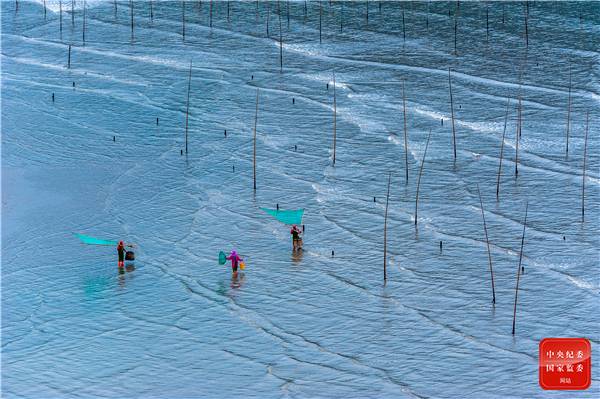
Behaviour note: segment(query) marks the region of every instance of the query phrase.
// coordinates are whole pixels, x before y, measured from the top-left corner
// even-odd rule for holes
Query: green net
[[[222,265],[226,263],[226,256],[224,252],[222,251],[220,251],[219,256],[219,264]]]
[[[100,239],[82,234],[75,234],[75,235],[81,242],[85,244],[98,245],[106,245],[115,246],[119,243],[116,241]]]
[[[259,208],[274,217],[279,221],[285,224],[290,225],[294,224],[298,225],[302,224],[302,220],[304,209],[292,210],[281,210],[265,208]]]

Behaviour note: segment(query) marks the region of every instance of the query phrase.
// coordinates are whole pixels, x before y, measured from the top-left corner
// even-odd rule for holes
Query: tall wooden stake
[[[408,151],[407,128],[407,124],[406,107],[405,86],[405,82],[403,79],[402,84],[403,106],[403,112],[404,132],[404,136],[405,158],[405,167],[406,185],[408,182]]]
[[[153,2],[154,1],[150,0],[150,12],[151,20],[153,23]]]
[[[507,101],[507,105],[505,115],[505,119],[502,139],[501,146],[500,154],[499,167],[497,177],[496,197],[497,201],[499,197],[499,189],[501,173],[501,169],[503,157],[503,153],[504,143],[506,131],[508,114],[509,112],[510,98],[508,98]]]
[[[46,4],[46,0],[43,1],[44,15],[44,21],[46,21],[47,17],[47,11]],[[18,1],[17,3],[17,9],[18,7]]]
[[[69,45],[68,50],[68,69],[70,69],[71,61],[71,45]]]
[[[451,111],[452,129],[453,141],[454,157],[455,161],[457,156],[456,149],[455,126],[454,120],[453,103],[452,87],[451,82],[451,76],[450,74],[451,72],[449,67],[449,89],[450,95]]]
[[[343,29],[343,8],[344,2],[343,0],[340,4],[340,33],[342,33]]]
[[[587,148],[587,144],[589,125],[589,109],[586,114],[586,129],[584,145],[583,163],[582,174],[582,207],[581,211],[582,213],[582,223],[584,222],[585,202],[585,182],[586,162]]]
[[[515,334],[516,314],[518,294],[519,284],[521,271],[521,267],[523,251],[524,244],[525,230],[527,219],[528,203],[526,203],[526,208],[525,217],[523,225],[523,231],[522,236],[521,247],[517,272],[517,278],[515,292],[514,309],[513,313],[512,334],[513,335]]]
[[[117,0],[113,0],[114,8],[114,16],[116,22],[117,19]]]
[[[182,39],[185,43],[185,1],[182,1]]]
[[[391,173],[390,171],[388,179],[388,183],[386,199],[386,205],[384,219],[384,269],[384,284],[387,280],[387,272],[386,268],[387,264],[387,218],[388,212],[389,198],[391,179]]]
[[[192,60],[190,60],[190,66],[188,84],[187,97],[186,114],[185,135],[185,152],[187,155],[188,151],[188,126],[189,112],[190,94],[191,88],[192,66]]]
[[[135,41],[134,40],[134,9],[133,0],[130,0],[130,7],[131,25],[131,42]]]
[[[518,175],[518,154],[520,137],[521,125],[522,121],[521,120],[521,97],[519,93],[518,103],[517,122],[517,127],[515,139],[516,140],[515,153],[515,177],[519,176]]]
[[[528,1],[526,1],[525,20],[525,33],[526,43],[526,47],[528,47],[528,16],[529,6]]]
[[[59,25],[60,37],[62,41],[62,0],[60,0],[59,3]]]
[[[322,4],[320,0],[319,2],[319,42],[321,45],[322,41]]]
[[[570,123],[571,101],[572,74],[571,69],[571,65],[569,62],[569,80],[568,101],[567,117],[566,136],[566,154],[568,157],[569,143]]]
[[[84,1],[83,11],[83,15],[82,34],[82,38],[83,46],[85,46],[85,40],[86,24],[87,26],[86,19],[86,4],[85,0]]]
[[[420,183],[423,170],[426,157],[426,155],[429,143],[431,134],[431,130],[430,129],[428,136],[424,153],[420,168],[419,174],[418,177],[416,193],[415,206],[415,226],[417,225],[418,217],[418,203],[419,195]]]
[[[334,99],[333,103],[334,109],[333,122],[333,166],[335,166],[336,156],[336,131],[337,115],[336,94],[335,72],[333,72],[333,87]]]
[[[282,29],[281,14],[281,10],[279,9],[278,8],[279,28],[279,33],[280,33],[279,37],[280,57],[280,73],[284,72],[283,71],[283,61],[282,42]]]
[[[71,3],[71,15],[72,25],[72,29],[74,26],[74,6],[75,0],[72,0]],[[44,2],[45,4],[45,0],[44,0]]]
[[[255,120],[254,125],[253,146],[253,188],[256,192],[256,148],[257,126],[258,109],[259,95],[259,90],[257,87],[256,101]]]
[[[212,24],[213,6],[213,2],[212,0],[210,1],[209,14],[209,24],[210,28],[212,28]]]
[[[493,271],[492,265],[491,252],[490,248],[488,235],[482,200],[478,184],[477,183],[477,188],[480,201],[481,210],[482,216],[485,235],[488,254],[490,272],[493,297],[492,303],[495,304],[495,291]]]
[[[403,31],[403,44],[405,44],[406,37],[405,32],[405,13],[403,9],[402,13],[402,17]]]

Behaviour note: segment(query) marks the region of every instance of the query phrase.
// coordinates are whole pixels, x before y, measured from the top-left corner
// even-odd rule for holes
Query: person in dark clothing
[[[292,236],[293,247],[293,251],[296,251],[302,248],[302,243],[303,245],[302,239],[300,236],[301,232],[299,228],[295,225],[294,224],[290,232]]]
[[[127,251],[126,251],[125,247],[133,247],[133,245],[125,245],[123,241],[119,241],[118,246],[117,244],[118,260],[118,266],[119,268],[124,267],[124,262],[126,254]]]

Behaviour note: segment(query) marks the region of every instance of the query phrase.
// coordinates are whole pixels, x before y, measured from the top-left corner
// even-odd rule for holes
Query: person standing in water
[[[125,246],[123,241],[119,241],[118,246],[117,244],[118,260],[118,267],[120,268],[124,267],[124,261],[126,250],[125,251]]]
[[[292,236],[293,247],[293,251],[296,251],[302,248],[302,240],[300,236],[301,232],[299,228],[295,225],[294,224],[290,232]]]
[[[231,261],[232,272],[235,274],[236,273],[237,273],[239,263],[242,262],[242,258],[240,257],[239,256],[235,250],[232,250],[230,255],[226,257],[226,259]]]
[[[126,251],[125,247],[133,247],[133,245],[125,245],[123,241],[119,241],[119,242],[117,246],[118,258],[118,267],[120,268],[124,267],[124,262],[126,255]]]

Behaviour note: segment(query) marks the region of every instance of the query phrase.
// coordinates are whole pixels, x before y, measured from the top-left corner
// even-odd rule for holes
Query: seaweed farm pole
[[[85,46],[85,40],[86,22],[86,4],[85,0],[84,1],[83,11],[83,15],[82,34],[82,38],[83,46]]]
[[[369,19],[369,2],[370,1],[366,0],[366,24],[368,27]]]
[[[150,12],[151,20],[153,23],[153,4],[152,0],[150,0]]]
[[[267,11],[266,28],[267,38],[269,38],[269,29],[270,11],[270,2],[267,2]]]
[[[211,29],[212,27],[212,22],[213,6],[213,2],[214,1],[210,0],[209,15],[209,25]]]
[[[256,146],[257,126],[258,108],[259,94],[259,90],[257,87],[256,99],[255,120],[254,124],[253,145],[253,187],[256,192]]]
[[[528,20],[529,6],[528,1],[526,1],[525,19],[525,33],[526,43],[526,47],[528,47]]]
[[[68,50],[68,69],[70,69],[71,59],[71,45],[69,45]]]
[[[458,13],[458,5],[456,9],[455,8],[454,21],[454,55],[457,56],[457,31]]]
[[[43,1],[44,15],[44,19],[46,22],[47,16],[46,1],[46,0]]]
[[[495,291],[493,271],[492,264],[491,253],[487,229],[485,218],[483,205],[479,187],[478,183],[477,186],[478,194],[480,202],[483,223],[486,241],[488,255],[490,271],[493,297],[492,303],[495,304]]]
[[[570,123],[571,101],[572,74],[571,70],[571,66],[569,63],[569,80],[568,101],[567,117],[566,136],[566,154],[568,157],[569,141]]]
[[[343,29],[343,6],[344,2],[343,0],[340,4],[341,8],[340,9],[340,33],[342,33]]]
[[[189,103],[191,87],[192,65],[192,60],[190,60],[190,66],[188,84],[187,97],[186,114],[185,135],[185,152],[187,156],[188,150],[188,130],[189,108]]]
[[[185,1],[182,1],[182,39],[185,43]]]
[[[336,126],[337,120],[336,122],[337,116],[336,94],[335,86],[336,88],[335,79],[335,72],[333,72],[333,90],[334,96],[333,107],[334,105],[333,124],[333,166],[335,166],[336,156]]]
[[[499,188],[501,172],[501,169],[503,157],[503,152],[505,136],[506,132],[507,122],[508,115],[510,102],[510,98],[508,98],[507,101],[507,105],[506,109],[504,126],[500,153],[499,167],[497,175],[496,200],[497,199],[498,201],[499,195]]]
[[[402,12],[402,16],[403,32],[403,43],[405,44],[406,37],[405,32],[405,12],[403,8]]]
[[[388,179],[388,183],[386,199],[386,205],[384,219],[384,269],[384,285],[388,277],[387,276],[386,268],[387,264],[387,218],[388,212],[389,198],[391,179],[391,173],[390,171]]]
[[[515,153],[515,177],[518,177],[518,154],[520,137],[521,125],[522,121],[521,120],[521,97],[519,93],[518,103],[517,122],[517,127],[515,139],[516,140]]]
[[[279,34],[280,32],[279,39],[280,59],[280,73],[284,72],[283,71],[282,69],[283,67],[283,62],[282,43],[282,28],[281,15],[281,11],[278,6],[279,29]]]
[[[587,144],[589,125],[589,109],[586,114],[586,129],[584,145],[583,163],[582,174],[582,210],[581,208],[582,216],[582,224],[584,221],[584,215],[585,207],[584,209],[585,203],[585,180],[586,162],[587,148]]]
[[[131,25],[131,40],[133,43],[134,39],[134,11],[133,0],[130,0],[130,7]]]
[[[405,84],[405,82],[403,79],[402,83],[403,105],[403,110],[404,132],[404,136],[405,158],[405,167],[406,185],[408,182],[408,148],[407,133],[406,110]]]
[[[426,157],[426,155],[429,143],[431,134],[431,128],[428,135],[428,136],[424,153],[420,168],[419,174],[418,176],[416,193],[415,208],[415,226],[417,225],[418,211],[418,203],[419,195],[420,183],[423,170]]]
[[[287,23],[287,28],[289,32],[290,25],[290,21],[289,4],[289,0],[286,1],[286,5]]]
[[[71,3],[71,13],[72,27],[74,27],[74,6],[75,0],[72,0]],[[44,0],[44,2],[45,4],[45,0]]]
[[[60,37],[62,41],[62,0],[60,0],[59,3],[59,25]]]
[[[115,0],[113,1],[114,7],[114,15],[116,21],[117,18],[117,1]]]
[[[521,247],[519,258],[519,262],[517,272],[517,278],[515,292],[514,308],[513,312],[512,335],[516,334],[515,333],[516,314],[518,294],[520,276],[521,272],[521,266],[523,251],[524,244],[525,230],[527,219],[528,203],[526,203],[525,219],[524,219],[522,236]]]
[[[449,87],[450,97],[451,109],[452,129],[453,142],[454,156],[455,161],[457,156],[456,152],[456,148],[455,129],[454,117],[453,106],[453,102],[452,87],[451,82],[450,67],[449,70]]]
[[[489,34],[489,6],[486,2],[486,43],[488,42]]]
[[[322,41],[322,4],[320,0],[319,2],[319,42],[321,45]]]
[[[227,1],[227,20],[229,24],[230,21],[230,1]]]

